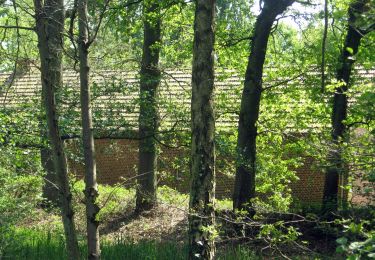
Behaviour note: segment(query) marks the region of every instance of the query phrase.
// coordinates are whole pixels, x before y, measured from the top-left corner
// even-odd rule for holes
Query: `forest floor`
[[[147,240],[166,242],[172,242],[182,244],[186,241],[187,237],[188,223],[188,196],[177,192],[167,187],[161,188],[159,192],[158,205],[154,209],[137,214],[135,212],[135,194],[134,190],[126,191],[123,189],[117,189],[105,187],[99,198],[99,204],[101,205],[100,226],[99,225],[101,238],[108,241],[115,240],[119,238],[135,242]],[[48,209],[44,208],[38,208],[18,225],[24,228],[39,229],[53,231],[62,230],[61,220],[57,208]],[[83,201],[83,196],[76,196],[73,202],[75,211],[75,218],[77,230],[79,234],[84,235],[85,231],[85,213]],[[82,187],[76,187],[76,190],[82,190]]]
[[[186,208],[179,208],[173,205],[162,204],[160,202],[157,207],[141,214],[136,214],[132,211],[116,217],[101,226],[101,233],[104,238],[113,239],[117,237],[127,238],[135,242],[144,240],[165,241],[176,242],[182,244],[187,238],[188,221]]]
[[[135,244],[150,241],[154,243],[172,243],[182,248],[186,245],[188,230],[188,196],[166,187],[159,189],[158,200],[158,206],[151,210],[135,215],[134,190],[116,189],[109,187],[102,187],[99,203],[102,207],[100,218],[100,232],[102,240],[111,243],[120,240]],[[327,258],[335,252],[335,240],[326,236],[320,237],[318,229],[311,237],[311,231],[314,227],[300,225],[297,230],[308,233],[295,241],[283,242],[278,244],[274,241],[256,238],[244,237],[230,237],[225,226],[221,222],[220,235],[218,242],[219,249],[224,252],[226,247],[243,246],[267,259],[272,259],[276,256],[295,256],[300,259],[315,259],[323,256]],[[60,217],[57,209],[47,210],[39,208],[32,216],[26,218],[24,222],[18,224],[25,229],[46,230],[53,233],[61,233],[62,229]],[[74,204],[77,229],[82,240],[85,236],[85,217],[83,199],[76,194]],[[230,201],[219,201],[218,205],[221,212],[230,212],[231,205]],[[271,230],[270,236],[283,236],[276,230]],[[82,190],[82,186],[75,189]],[[255,232],[259,233],[259,227]]]

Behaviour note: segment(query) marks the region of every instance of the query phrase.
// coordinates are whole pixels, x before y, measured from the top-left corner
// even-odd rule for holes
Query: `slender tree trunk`
[[[59,191],[54,166],[54,162],[53,151],[50,144],[48,137],[48,131],[45,124],[46,123],[45,108],[44,99],[45,101],[45,93],[43,90],[42,95],[41,110],[42,108],[43,113],[39,120],[40,134],[42,139],[44,144],[45,142],[45,147],[41,148],[40,151],[41,165],[43,169],[45,174],[44,179],[42,190],[42,195],[46,202],[42,205],[49,206],[59,206]]]
[[[324,26],[322,40],[322,47],[321,52],[322,56],[321,63],[321,92],[324,93],[325,87],[325,76],[326,78],[325,71],[325,60],[326,44],[328,32],[329,13],[328,12],[328,0],[324,0]]]
[[[44,171],[46,174],[44,177],[45,181],[44,182],[42,191],[43,193],[43,198],[47,200],[48,202],[47,206],[50,203],[55,206],[58,206],[58,198],[59,193],[58,186],[56,180],[56,175],[54,167],[53,154],[52,149],[49,147],[45,147],[40,150],[41,159],[41,163]]]
[[[57,110],[56,112],[55,90],[63,86],[62,79],[62,51],[64,23],[64,5],[63,0],[46,0],[43,5],[42,0],[34,0],[36,23],[41,64],[41,70],[42,88],[46,113],[48,129],[48,137],[51,145],[55,170],[59,188],[59,195],[61,211],[65,234],[69,259],[79,259],[79,253],[74,221],[74,213],[71,201],[72,197],[68,179],[67,163],[63,145],[63,142],[60,137]]]
[[[214,33],[215,19],[215,0],[197,0],[196,4],[194,28],[193,62],[192,75],[192,98],[191,105],[192,127],[191,168],[191,172],[192,182],[191,183],[189,213],[189,259],[213,259],[215,254],[215,246],[211,231],[215,226],[214,206],[215,192],[215,152],[214,137],[215,129],[214,106],[213,94],[214,88],[214,47],[215,37]]]
[[[346,174],[346,167],[342,155],[341,146],[343,141],[346,137],[346,127],[344,123],[347,117],[347,112],[348,100],[346,92],[348,90],[350,82],[350,78],[354,61],[353,56],[357,54],[360,44],[361,38],[365,35],[356,26],[357,18],[366,11],[366,6],[369,2],[369,0],[357,0],[352,2],[348,11],[349,16],[347,34],[340,59],[336,77],[338,81],[343,83],[341,87],[336,88],[333,100],[333,106],[331,122],[332,126],[332,130],[331,134],[332,140],[332,144],[328,158],[329,167],[326,172],[325,179],[324,193],[323,197],[322,214],[326,214],[337,210],[338,206],[338,196],[339,174]]]
[[[42,190],[42,195],[46,203],[42,203],[46,206],[59,206],[59,192],[54,164],[54,160],[53,151],[50,143],[48,137],[48,131],[45,125],[46,121],[46,117],[43,112],[43,116],[39,120],[40,134],[42,139],[45,144],[46,142],[46,147],[41,148],[40,151],[41,165],[43,169],[45,174],[44,179]],[[41,109],[45,112],[45,91],[42,91],[42,96]]]
[[[157,178],[157,143],[155,139],[158,130],[159,120],[157,102],[157,93],[160,82],[161,73],[159,67],[159,57],[161,38],[161,22],[159,0],[146,0],[143,2],[144,24],[144,38],[142,60],[140,75],[140,104],[139,127],[139,135],[140,139],[139,146],[139,157],[138,180],[136,199],[136,211],[139,212],[153,208],[156,204]]]
[[[82,138],[84,154],[85,172],[85,184],[86,212],[88,259],[100,259],[100,250],[99,235],[97,215],[99,211],[99,207],[97,203],[98,191],[96,176],[96,171],[95,152],[93,132],[91,107],[90,100],[89,68],[88,57],[89,42],[88,33],[88,19],[87,0],[79,0],[78,5],[78,13],[79,37],[78,41],[79,49],[80,75],[80,87],[81,109],[82,131]]]
[[[242,95],[239,119],[237,147],[238,157],[238,165],[236,171],[233,199],[233,209],[246,210],[253,216],[254,211],[251,207],[250,199],[255,197],[256,154],[257,121],[259,116],[259,110],[261,97],[262,87],[263,66],[267,49],[268,39],[270,35],[273,24],[277,15],[282,14],[295,0],[263,0],[264,6],[256,22],[252,37],[250,55],[248,61],[245,77],[244,87]]]

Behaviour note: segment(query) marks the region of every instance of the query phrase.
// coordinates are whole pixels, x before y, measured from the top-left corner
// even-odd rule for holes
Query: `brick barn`
[[[104,184],[122,183],[124,185],[132,185],[137,174],[138,154],[137,126],[138,114],[137,98],[138,94],[138,76],[137,72],[112,71],[98,71],[91,74],[93,90],[93,113],[94,124],[98,182]],[[160,141],[159,176],[159,185],[168,185],[182,192],[189,192],[189,178],[188,163],[189,147],[178,138],[189,135],[190,119],[190,85],[191,77],[189,70],[165,70],[163,74],[159,96],[160,104],[161,131],[168,135]],[[62,130],[69,153],[69,171],[79,176],[83,176],[83,168],[80,158],[79,141],[74,137],[80,135],[79,108],[77,103],[79,93],[78,74],[73,71],[64,71],[64,90],[60,91],[57,97],[58,103],[62,104],[60,118]],[[39,109],[41,85],[39,71],[34,68],[29,68],[14,74],[0,74],[0,82],[3,86],[0,98],[5,108],[15,111],[25,109],[25,104],[30,104],[34,109]],[[233,134],[237,125],[237,117],[243,80],[234,71],[222,70],[217,73],[215,85],[217,105],[216,109],[218,134]],[[265,86],[275,86],[277,98],[283,97],[289,105],[290,110],[286,111],[274,111],[268,107],[262,108],[261,116],[278,118],[287,117],[292,109],[298,109],[305,112],[304,107],[313,106],[306,94],[313,88],[319,86],[317,74],[310,72],[290,80],[265,76]],[[295,170],[298,180],[289,184],[295,201],[310,204],[318,203],[322,201],[324,183],[324,173],[318,162],[308,155],[302,155],[300,164]],[[216,192],[218,198],[231,198],[234,180],[233,172],[221,171],[218,166],[216,182]],[[327,125],[320,125],[305,117],[307,129],[296,128],[291,119],[283,127],[284,131],[297,134],[302,138],[307,138],[310,134],[319,135],[323,131],[327,132]],[[373,84],[375,70],[357,69],[355,81]],[[302,90],[298,97],[289,97],[287,91],[282,91],[291,87],[298,87]],[[339,188],[346,183],[346,178],[340,178]],[[341,196],[346,197],[345,192],[340,188]],[[217,159],[219,164],[223,158],[219,155]]]

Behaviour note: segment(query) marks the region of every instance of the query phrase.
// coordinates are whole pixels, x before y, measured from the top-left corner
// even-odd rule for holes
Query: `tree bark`
[[[43,198],[47,200],[48,201],[46,205],[53,204],[51,205],[58,206],[58,198],[59,193],[58,186],[56,180],[56,175],[54,167],[53,155],[52,150],[50,147],[45,147],[47,148],[42,148],[40,151],[42,168],[46,174],[44,177],[45,180],[43,186],[42,190]]]
[[[259,116],[259,110],[261,97],[262,87],[263,66],[264,64],[268,41],[275,18],[286,10],[286,8],[292,4],[295,0],[263,0],[264,5],[262,10],[256,21],[251,41],[251,47],[245,77],[244,87],[242,95],[238,129],[237,151],[238,155],[238,164],[236,171],[233,199],[233,206],[234,210],[247,210],[250,216],[255,213],[251,206],[250,199],[255,197],[256,154],[257,121]]]
[[[49,141],[51,145],[53,157],[54,167],[58,183],[60,204],[63,224],[64,228],[69,259],[79,259],[79,253],[77,240],[74,221],[74,213],[71,201],[72,197],[69,185],[66,156],[64,151],[63,142],[60,137],[58,121],[58,115],[56,109],[55,93],[57,89],[62,87],[62,52],[64,24],[64,5],[63,0],[46,0],[43,5],[42,0],[34,0],[35,13],[38,42],[41,64],[41,71],[42,89],[47,120]]]
[[[99,211],[99,207],[97,203],[98,191],[96,176],[96,171],[95,152],[93,132],[90,96],[91,94],[89,80],[89,70],[88,51],[90,44],[88,34],[88,19],[87,0],[79,0],[78,5],[78,18],[79,36],[78,40],[79,50],[80,76],[80,88],[82,131],[82,138],[84,155],[85,171],[85,188],[86,210],[88,259],[100,259],[100,248],[99,235],[97,215]]]
[[[159,119],[157,103],[157,93],[160,82],[161,73],[159,67],[159,58],[161,38],[161,28],[160,5],[159,1],[155,0],[145,0],[143,3],[144,27],[144,38],[142,60],[140,75],[140,104],[139,127],[139,161],[136,198],[136,211],[139,212],[153,208],[157,202],[157,156],[158,158],[157,144],[155,137],[157,133],[159,124]]]
[[[342,51],[336,76],[338,82],[342,83],[341,87],[336,87],[333,99],[333,105],[331,121],[332,129],[331,131],[332,145],[329,152],[328,161],[329,167],[325,175],[325,182],[323,196],[322,215],[338,210],[338,196],[339,174],[346,174],[346,167],[342,155],[341,147],[342,143],[346,137],[346,132],[347,130],[344,122],[347,118],[347,114],[348,100],[346,92],[349,87],[352,68],[355,60],[354,57],[357,53],[359,48],[361,39],[364,35],[356,26],[357,18],[366,11],[366,6],[369,2],[369,0],[356,0],[350,4],[348,12],[349,15],[347,33],[344,45]]]
[[[215,252],[215,246],[211,231],[215,228],[214,204],[215,192],[215,151],[214,138],[215,126],[213,93],[214,89],[214,45],[215,37],[214,33],[215,13],[215,0],[197,0],[196,4],[194,28],[193,62],[192,75],[192,99],[191,103],[192,127],[191,168],[191,172],[192,182],[191,183],[189,213],[189,259],[213,259]]]

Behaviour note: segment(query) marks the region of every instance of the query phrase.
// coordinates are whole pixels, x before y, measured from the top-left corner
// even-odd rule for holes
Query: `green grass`
[[[18,259],[37,260],[50,259],[63,260],[67,259],[67,253],[65,247],[65,239],[62,230],[61,221],[58,220],[58,210],[51,210],[50,215],[43,215],[43,217],[50,219],[52,215],[56,217],[56,221],[44,223],[39,223],[37,228],[18,226],[14,226],[8,231],[0,232],[0,241],[5,242],[0,245],[0,259]],[[127,234],[128,238],[122,237],[109,241],[103,239],[101,242],[101,259],[131,259],[140,260],[145,259],[150,260],[187,259],[187,250],[186,245],[169,242],[141,241],[136,243],[130,240],[131,234]],[[121,187],[114,187],[106,185],[99,185],[99,189],[100,195],[98,201],[102,208],[100,214],[99,219],[104,222],[114,217],[121,214],[134,206],[134,201],[135,193],[134,189],[128,189]],[[183,207],[188,207],[188,195],[180,193],[166,186],[163,186],[158,188],[158,197],[161,203]],[[84,187],[83,181],[76,181],[73,189],[74,197],[74,207],[76,211],[77,227],[85,227],[84,220],[85,216],[84,205],[80,202],[84,200],[82,191]],[[248,259],[254,259],[255,255],[247,249],[242,247],[234,249],[232,248],[219,249],[217,253],[217,259],[228,260],[237,259],[241,260]],[[85,238],[80,235],[79,242],[81,258],[86,260],[86,251]],[[218,202],[221,210],[227,209],[232,206],[229,201]],[[84,234],[85,229],[82,229],[78,234]]]
[[[9,242],[3,253],[0,252],[0,259],[15,259],[42,260],[46,259],[63,260],[68,259],[65,248],[64,237],[60,234],[56,233],[52,234],[37,230],[23,229],[19,229]],[[113,241],[102,241],[101,247],[102,259],[109,259],[114,260],[118,259],[151,260],[172,260],[187,259],[187,250],[186,246],[170,243],[164,243],[149,241],[145,241],[133,243],[120,237]],[[236,249],[226,249],[218,252],[218,259],[227,260],[243,260],[258,258],[250,250],[244,247],[240,247]],[[86,259],[86,248],[84,242],[80,242],[80,250],[82,259]]]
[[[63,260],[67,259],[66,249],[65,248],[64,237],[59,234],[54,234],[31,230],[19,230],[5,249],[2,256],[0,254],[0,258],[9,259],[16,259],[41,260],[46,259]],[[114,241],[102,241],[101,247],[102,255],[102,259],[185,259],[186,254],[186,250],[184,247],[168,243],[158,243],[150,241],[146,241],[135,243],[119,238]],[[86,248],[84,242],[80,242],[80,250],[82,259],[85,259],[86,253]]]

